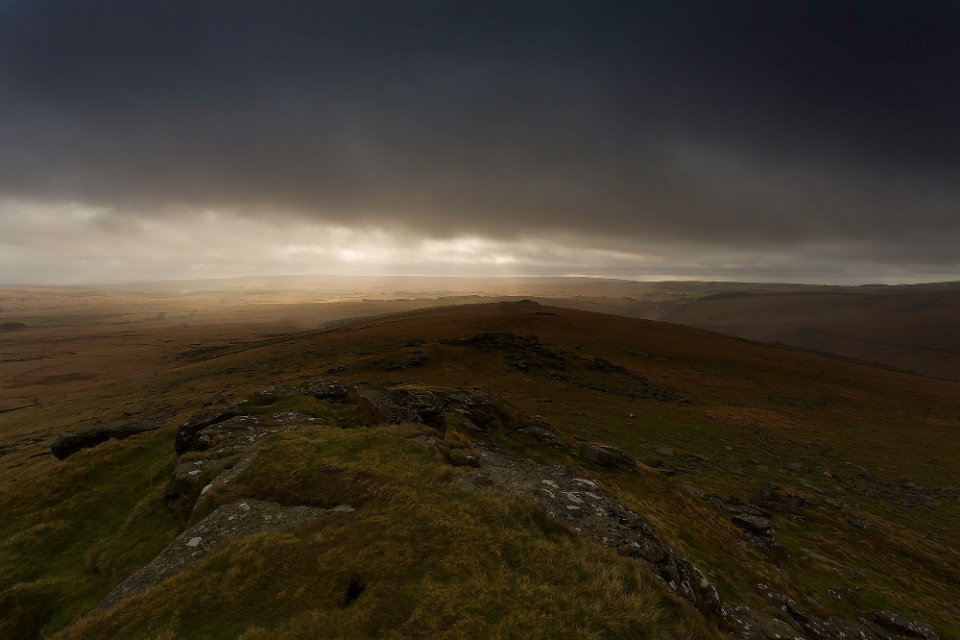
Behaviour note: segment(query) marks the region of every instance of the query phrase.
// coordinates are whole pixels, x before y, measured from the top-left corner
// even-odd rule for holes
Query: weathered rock
[[[898,614],[887,611],[873,611],[872,616],[873,620],[882,626],[893,631],[899,635],[926,640],[940,640],[941,637],[935,629],[929,625],[911,620]]]
[[[344,402],[351,391],[353,386],[337,381],[314,380],[303,384],[299,387],[303,392],[314,397],[319,400],[334,401]]]
[[[236,463],[222,471],[211,481],[202,488],[193,508],[195,512],[209,504],[219,491],[223,490],[247,468],[257,456],[258,451],[253,449],[238,460]]]
[[[753,500],[762,508],[777,512],[798,515],[802,515],[805,510],[815,505],[814,497],[795,487],[771,483],[763,483],[756,491]]]
[[[756,586],[760,593],[772,604],[789,617],[789,622],[796,625],[802,632],[802,636],[815,640],[894,640],[894,636],[887,632],[892,631],[899,637],[913,637],[928,640],[943,640],[931,626],[911,621],[898,615],[882,611],[874,612],[871,620],[861,617],[857,619],[849,619],[836,616],[824,617],[806,610],[790,597],[773,591],[768,585],[761,583]]]
[[[562,465],[548,467],[526,459],[516,458],[485,447],[473,447],[473,453],[478,457],[479,467],[457,477],[456,482],[465,488],[476,492],[499,491],[515,494],[537,505],[554,518],[595,543],[614,549],[645,567],[671,591],[689,602],[710,619],[719,618],[721,604],[715,588],[706,578],[682,553],[661,541],[641,517],[631,512],[595,479],[579,477]]]
[[[240,409],[235,405],[225,405],[196,413],[185,421],[178,430],[175,441],[175,449],[178,454],[197,448],[197,439],[200,431],[210,426],[241,415]]]
[[[276,428],[270,429],[263,427],[261,419],[256,416],[236,415],[227,419],[209,424],[193,431],[187,448],[178,449],[178,453],[182,454],[188,451],[211,451],[211,455],[224,455],[237,452],[248,447],[280,429]]]
[[[453,449],[448,451],[446,457],[450,464],[457,467],[462,467],[466,466],[475,467],[479,466],[479,461],[477,457],[468,451],[461,449]]]
[[[442,394],[433,391],[423,390],[402,389],[395,392],[417,415],[423,423],[441,430],[445,428],[445,420],[446,400]]]
[[[768,550],[779,554],[786,555],[786,550],[775,537],[774,524],[770,517],[770,513],[753,504],[746,502],[735,496],[724,498],[719,495],[705,491],[690,485],[684,485],[687,491],[709,501],[720,510],[729,514],[732,523],[743,529],[750,541]]]
[[[744,513],[740,513],[731,517],[731,521],[738,526],[755,535],[764,537],[773,535],[773,522],[768,518]]]
[[[503,421],[496,405],[489,395],[477,389],[457,391],[447,394],[445,411],[456,413],[465,418],[475,431],[484,432],[503,425]]]
[[[389,391],[372,385],[357,384],[347,396],[348,401],[361,407],[370,425],[381,424],[398,424],[406,422],[420,422],[419,414],[411,407]]]
[[[560,436],[549,429],[538,426],[530,426],[519,429],[518,432],[530,435],[551,447],[563,450],[569,450],[570,448],[564,440]]]
[[[162,426],[163,421],[151,421],[147,422],[140,422],[105,424],[98,425],[76,432],[72,432],[61,435],[50,447],[52,454],[62,460],[82,449],[96,446],[110,439],[124,439],[134,435],[154,430]]]
[[[636,463],[635,459],[623,450],[607,445],[599,443],[594,443],[583,441],[580,445],[580,456],[600,466],[628,470],[632,470],[636,468]]]
[[[746,606],[736,606],[724,605],[721,627],[728,631],[730,636],[737,640],[806,640],[796,627],[782,620]]]
[[[555,431],[553,427],[547,419],[539,415],[530,415],[522,414],[517,416],[514,425],[518,433],[528,435],[553,448],[569,451],[571,448],[563,437]]]
[[[244,500],[221,506],[194,526],[183,532],[150,563],[130,576],[111,591],[90,613],[105,611],[127,597],[142,592],[185,569],[233,540],[272,529],[287,528],[303,524],[317,518],[326,513],[352,511],[352,507],[342,506],[332,509],[322,509],[304,506],[285,507],[278,504],[254,500]]]
[[[614,364],[602,358],[597,357],[587,362],[586,368],[607,373],[613,373],[628,374],[628,372],[623,366]]]
[[[669,447],[663,447],[655,449],[655,454],[666,457],[674,457],[674,449]]]
[[[181,496],[189,494],[199,487],[204,476],[214,464],[214,460],[206,458],[202,459],[179,462],[175,465],[171,479],[168,484],[165,495],[169,505]]]
[[[865,478],[870,476],[870,472],[865,468],[859,465],[845,461],[841,463],[842,474],[848,477],[860,477]]]

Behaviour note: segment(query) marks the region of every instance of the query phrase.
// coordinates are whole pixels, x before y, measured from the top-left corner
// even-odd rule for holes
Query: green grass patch
[[[92,607],[121,580],[154,557],[177,533],[183,523],[163,505],[163,490],[174,458],[169,431],[158,431],[122,441],[111,441],[94,449],[79,452],[46,473],[18,484],[13,492],[6,486],[0,500],[0,612],[0,637],[24,640],[51,633]]]

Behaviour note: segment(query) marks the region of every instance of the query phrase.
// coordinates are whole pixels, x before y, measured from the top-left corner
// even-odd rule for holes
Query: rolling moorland
[[[306,303],[297,288],[178,291],[7,290],[0,305],[0,322],[24,324],[0,334],[0,612],[0,636],[16,638],[524,637],[953,638],[960,636],[960,500],[955,460],[960,456],[960,384],[778,345],[766,345],[674,324],[623,317],[647,309],[717,321],[702,305],[720,305],[727,317],[756,317],[733,303],[778,305],[784,296],[932,295],[926,291],[835,293],[795,291],[726,297],[708,285],[584,283],[559,280],[500,293],[535,296],[540,302],[488,302],[474,283],[405,296],[390,283],[380,292],[348,285]],[[620,316],[548,305],[561,298],[566,306],[601,307]]]

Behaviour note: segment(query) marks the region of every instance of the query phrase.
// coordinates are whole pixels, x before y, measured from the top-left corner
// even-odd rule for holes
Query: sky
[[[960,2],[928,0],[549,2],[292,1],[0,0],[0,282],[73,284],[296,273],[478,275],[579,275],[828,282],[891,282],[960,279]]]

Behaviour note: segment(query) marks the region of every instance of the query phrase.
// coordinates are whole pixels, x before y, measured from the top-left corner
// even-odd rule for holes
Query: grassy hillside
[[[777,615],[783,595],[823,617],[854,618],[880,609],[929,623],[945,637],[960,636],[960,566],[956,459],[960,459],[960,384],[917,377],[672,325],[531,304],[500,303],[419,311],[246,345],[243,350],[219,351],[57,401],[0,415],[4,454],[0,459],[0,606],[4,637],[307,637],[714,637],[712,626],[624,555],[594,545],[529,502],[508,494],[465,492],[456,480],[470,470],[415,441],[433,432],[423,424],[343,429],[323,425],[272,436],[234,484],[200,512],[168,507],[164,494],[177,457],[172,444],[177,424],[218,397],[239,400],[268,385],[299,384],[308,379],[362,380],[389,388],[478,389],[514,415],[540,419],[568,446],[550,447],[531,430],[496,428],[480,434],[451,424],[440,438],[443,448],[487,442],[499,451],[595,479],[703,570],[725,600]],[[348,503],[355,511],[317,519],[299,528],[263,533],[234,542],[170,579],[104,613],[81,620],[109,591],[217,505],[242,496],[325,508]],[[90,423],[166,415],[169,427],[55,460],[41,449],[60,432]],[[612,445],[638,460],[634,471],[599,466],[579,455],[578,439]],[[767,504],[773,539],[763,540],[732,520],[728,508],[737,503]],[[293,408],[334,425],[341,419],[301,403]],[[362,595],[346,602],[345,593],[362,587]]]

